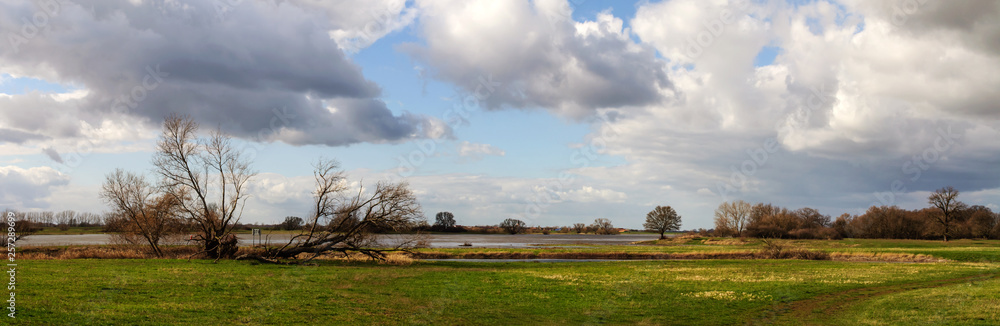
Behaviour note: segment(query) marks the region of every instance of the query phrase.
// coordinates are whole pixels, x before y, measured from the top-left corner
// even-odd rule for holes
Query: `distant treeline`
[[[29,223],[34,227],[59,227],[63,228],[76,227],[80,227],[103,226],[105,219],[105,215],[86,212],[77,212],[72,210],[68,210],[57,212],[50,211],[34,212],[21,212],[9,210],[5,210],[3,214],[5,217],[8,212],[13,212],[15,216],[15,220]]]
[[[715,230],[710,230],[714,235],[770,238],[814,239],[865,238],[908,239],[932,239],[977,238],[1000,239],[1000,215],[981,205],[968,206],[957,200],[958,191],[948,187],[931,194],[928,200],[932,207],[915,210],[908,210],[893,206],[872,206],[862,215],[843,214],[835,219],[809,207],[794,210],[763,203],[751,204],[741,201],[722,203],[716,211]]]

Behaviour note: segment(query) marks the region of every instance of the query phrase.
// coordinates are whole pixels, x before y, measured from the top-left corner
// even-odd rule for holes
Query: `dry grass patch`
[[[724,238],[722,239],[705,239],[702,243],[706,245],[746,245],[751,241],[741,238]]]
[[[746,292],[728,291],[704,291],[702,292],[695,292],[683,294],[686,296],[694,298],[707,298],[726,301],[771,301],[772,297],[769,295],[760,295]]]
[[[188,258],[199,253],[200,249],[193,246],[170,246],[162,247],[163,257],[157,257],[145,248],[111,245],[113,246],[79,246],[57,247],[27,247],[19,249],[18,254],[20,259],[35,260],[55,260],[78,259],[153,259],[157,258],[170,259],[175,259]]]
[[[841,261],[870,262],[900,262],[927,263],[950,262],[950,260],[922,254],[900,253],[859,252],[834,252],[829,254],[832,260]]]
[[[19,249],[17,258],[31,260],[57,260],[80,259],[178,259],[201,258],[206,257],[199,247],[193,246],[170,246],[162,247],[163,257],[157,257],[144,247],[139,247],[115,245],[107,246],[79,246],[57,247],[26,247]],[[387,253],[384,263],[395,265],[408,265],[413,263],[414,259],[408,254],[400,252]],[[324,255],[317,258],[323,260],[361,261],[371,261],[370,257],[357,253],[352,253],[347,255],[339,254]],[[240,247],[236,255],[251,254],[261,252],[261,248]]]
[[[685,260],[708,259],[752,259],[757,258],[753,251],[721,251],[719,252],[694,252],[672,253],[640,253],[618,252],[493,252],[467,252],[459,253],[435,252],[422,252],[412,253],[412,257],[418,259],[559,259],[574,260],[591,259],[614,260]]]

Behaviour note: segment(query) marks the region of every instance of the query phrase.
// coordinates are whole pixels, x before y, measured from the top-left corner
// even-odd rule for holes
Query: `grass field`
[[[249,262],[192,260],[128,259],[21,260],[18,266],[18,324],[35,325],[64,324],[425,324],[667,324],[690,325],[762,324],[901,325],[924,324],[995,324],[1000,310],[1000,263],[995,263],[997,241],[963,241],[947,243],[928,241],[843,240],[839,241],[791,241],[784,244],[818,250],[941,254],[955,261],[940,263],[889,263],[794,260],[686,260],[543,263],[525,262],[415,262],[404,266],[359,262],[325,261],[313,266],[258,265]],[[664,245],[538,249],[529,250],[641,251],[732,250],[760,248],[759,243],[705,245],[705,241],[692,239]]]

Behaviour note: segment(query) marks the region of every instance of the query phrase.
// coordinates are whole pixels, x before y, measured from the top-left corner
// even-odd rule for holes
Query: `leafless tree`
[[[928,203],[940,210],[934,216],[937,222],[944,228],[943,234],[943,238],[947,243],[950,230],[952,223],[960,212],[966,208],[967,205],[956,199],[959,194],[959,191],[950,186],[939,189],[930,195],[928,199]]]
[[[54,221],[54,212],[49,211],[39,212],[36,218],[38,222],[49,226],[53,226],[55,225]]]
[[[820,228],[830,226],[831,222],[831,216],[822,214],[817,210],[809,207],[805,207],[794,211],[793,213],[800,219],[799,228]]]
[[[38,223],[28,219],[30,213],[20,212],[16,212],[5,210],[2,214],[5,226],[5,227],[9,232],[10,225],[8,219],[9,213],[13,213],[14,226],[13,224],[14,232],[13,240],[16,241],[23,239],[32,234],[40,230]],[[4,237],[1,243],[6,246],[11,237],[8,231]]]
[[[586,224],[584,223],[574,223],[572,228],[574,232],[580,234],[580,233],[584,233],[586,230]]]
[[[716,230],[723,232],[730,232],[734,234],[738,237],[742,237],[747,225],[748,220],[751,214],[752,206],[748,203],[742,200],[738,200],[731,202],[724,202],[719,205],[715,212],[716,219],[715,220]]]
[[[854,237],[855,232],[851,232],[853,231],[851,227],[852,221],[857,217],[848,213],[842,213],[832,224],[832,228],[843,238],[849,238]]]
[[[58,228],[63,231],[68,230],[70,226],[75,226],[76,218],[76,212],[71,210],[66,210],[56,213],[55,214],[55,220]]]
[[[646,221],[643,226],[648,230],[657,231],[660,235],[660,239],[665,239],[664,233],[667,231],[674,231],[679,230],[681,223],[681,218],[674,209],[669,206],[657,206],[656,208],[647,214]]]
[[[597,218],[591,226],[592,229],[594,229],[595,233],[601,235],[607,235],[618,234],[618,231],[614,227],[612,223],[609,219],[605,218]]]
[[[966,212],[968,216],[968,227],[972,236],[978,238],[989,238],[993,236],[992,231],[996,225],[996,214],[994,214],[990,208],[979,205],[975,205],[968,208]]]
[[[87,212],[77,214],[78,226],[93,226],[101,224],[101,219],[100,215],[93,213]]]
[[[240,219],[248,195],[245,191],[248,181],[257,174],[251,168],[251,163],[248,157],[231,143],[231,138],[217,129],[206,139],[199,138],[197,134],[199,126],[191,117],[170,116],[165,120],[153,162],[157,173],[162,179],[161,187],[179,203],[181,212],[198,228],[195,240],[201,244],[205,253],[212,258],[223,258],[235,253],[236,238],[230,234]]]
[[[100,195],[112,208],[112,214],[109,223],[120,238],[125,242],[133,244],[144,243],[158,256],[162,256],[163,252],[160,247],[160,242],[170,235],[179,233],[183,231],[182,224],[178,217],[179,209],[179,203],[176,197],[166,194],[157,195],[155,189],[143,176],[118,169],[107,175]]]
[[[406,182],[379,182],[371,189],[360,188],[355,195],[347,197],[341,196],[348,190],[344,174],[339,168],[339,163],[333,160],[320,160],[314,167],[314,176],[316,183],[313,212],[305,229],[282,246],[265,248],[264,253],[259,255],[244,255],[237,259],[254,259],[271,262],[278,262],[282,259],[292,259],[301,258],[304,263],[326,253],[335,252],[345,253],[356,252],[377,260],[383,260],[387,251],[402,250],[415,244],[416,238],[411,241],[401,241],[391,248],[380,248],[375,232],[380,231],[401,231],[408,230],[416,220],[423,215],[415,196]],[[300,254],[308,254],[307,257],[299,257]]]

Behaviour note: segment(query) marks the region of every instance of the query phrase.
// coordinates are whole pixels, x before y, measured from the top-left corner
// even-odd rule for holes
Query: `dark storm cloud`
[[[1000,2],[992,1],[919,1],[892,3],[888,3],[884,9],[891,12],[891,18],[893,23],[900,25],[914,33],[925,33],[936,30],[951,30],[967,45],[978,48],[986,49],[994,53],[1000,53]]]
[[[421,126],[426,118],[411,116],[396,116],[377,98],[381,92],[379,86],[364,77],[360,68],[347,58],[328,34],[333,27],[326,15],[314,13],[288,3],[271,4],[258,1],[243,1],[220,12],[215,1],[201,0],[133,3],[109,1],[66,2],[50,15],[43,30],[15,46],[0,47],[0,66],[18,74],[33,76],[60,83],[78,85],[90,92],[72,108],[80,119],[93,124],[112,115],[122,113],[148,118],[154,123],[170,113],[189,114],[207,126],[221,125],[237,136],[252,137],[266,130],[281,128],[317,136],[295,138],[298,144],[344,145],[359,141],[390,141],[422,136]],[[47,10],[29,2],[0,4],[0,29],[20,31],[22,19]],[[41,119],[49,108],[36,107],[29,124],[42,124],[33,128],[22,128],[52,133],[57,127]],[[336,113],[326,109],[327,101],[339,103]],[[274,114],[275,110],[290,112],[295,118]],[[354,127],[349,129],[335,128],[335,123]]]
[[[63,163],[63,160],[59,153],[54,149],[50,147],[47,147],[42,149],[43,153],[47,156],[54,161],[58,163]]]
[[[49,138],[44,136],[37,134],[30,133],[17,130],[8,129],[4,128],[0,128],[0,142],[8,142],[18,144],[22,144],[27,141],[32,140],[43,140]]]

